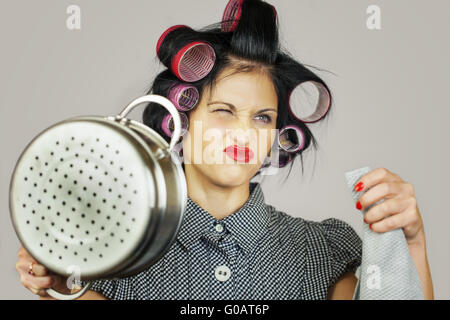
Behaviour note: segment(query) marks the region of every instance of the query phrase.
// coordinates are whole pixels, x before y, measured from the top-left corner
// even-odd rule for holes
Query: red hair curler
[[[242,12],[242,7],[244,0],[230,0],[227,4],[224,11],[222,19],[221,28],[222,32],[229,32],[234,31],[237,26],[241,16]],[[277,12],[274,6],[269,4],[272,8],[275,20],[277,18]]]
[[[313,123],[318,121],[324,117],[329,111],[331,103],[331,95],[327,88],[320,82],[311,80],[302,82],[293,88],[288,96],[289,113],[296,119],[305,123]],[[300,107],[305,108],[309,108],[313,110],[310,114],[304,115],[298,110]],[[308,86],[315,88],[315,92],[311,94],[311,91]],[[314,93],[316,93],[316,97],[311,97]]]
[[[192,29],[188,26],[184,25],[175,25],[170,27],[166,30],[165,30],[158,40],[156,50],[157,55],[159,56],[159,52],[161,45],[167,36],[168,34],[177,29],[183,28]]]
[[[200,39],[197,32],[185,25],[176,25],[167,29],[160,37],[157,43],[156,51],[161,62],[175,74],[177,78],[185,82],[194,82],[202,79],[211,71],[215,63],[216,56],[213,47],[207,42]],[[166,51],[164,44],[171,36],[176,34],[176,32],[186,32],[183,42],[178,42],[174,44],[175,50],[175,54]]]
[[[221,28],[223,32],[229,32],[233,31],[236,27],[240,18],[242,11],[242,6],[243,0],[230,0],[226,6],[223,14]]]

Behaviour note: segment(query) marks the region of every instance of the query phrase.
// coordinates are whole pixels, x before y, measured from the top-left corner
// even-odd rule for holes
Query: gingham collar
[[[221,223],[232,235],[236,240],[239,246],[243,249],[245,254],[249,253],[257,243],[257,242],[267,229],[270,218],[270,211],[268,207],[265,203],[264,196],[260,184],[255,182],[250,182],[250,195],[248,199],[242,207],[232,214],[221,220],[215,218],[196,203],[188,196],[185,215],[177,237],[179,241],[187,250],[191,250],[192,246],[199,240],[201,236],[206,234],[214,236],[218,234],[215,228],[216,224]]]

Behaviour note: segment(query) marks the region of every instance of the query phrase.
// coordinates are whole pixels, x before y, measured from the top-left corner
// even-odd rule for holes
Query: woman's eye
[[[270,123],[272,122],[272,118],[270,116],[266,115],[260,115],[256,117],[261,117],[262,121],[266,123]]]
[[[222,109],[216,109],[215,112],[220,111],[222,111],[230,113],[232,112],[230,110]]]
[[[256,117],[258,122],[259,121],[260,121],[266,124],[268,124],[272,122],[272,118],[270,116],[266,115],[259,115]],[[219,112],[223,113],[223,114],[228,116],[233,114],[233,112],[227,109],[217,109],[213,111],[215,112]]]

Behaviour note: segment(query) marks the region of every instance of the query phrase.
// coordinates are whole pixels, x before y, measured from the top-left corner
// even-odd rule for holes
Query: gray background
[[[449,18],[450,2],[446,0],[423,1],[307,0],[279,0],[270,2],[275,4],[279,15],[283,44],[302,62],[328,70],[319,73],[331,88],[335,98],[334,112],[328,123],[310,125],[320,144],[319,153],[306,153],[304,177],[299,166],[286,184],[282,185],[277,177],[267,177],[262,186],[268,203],[292,215],[318,221],[331,217],[346,220],[361,235],[362,221],[345,183],[344,172],[364,166],[387,168],[414,185],[419,208],[424,220],[429,260],[437,299],[450,299],[450,232],[450,212],[445,202],[449,197],[449,178],[450,94],[448,76],[450,72]],[[0,0],[0,37],[2,44],[0,55],[0,106],[3,117],[0,136],[2,152],[0,178],[1,227],[0,236],[0,276],[2,287],[0,299],[38,299],[21,285],[15,267],[19,243],[9,220],[8,187],[13,167],[20,153],[31,139],[43,129],[60,120],[79,115],[110,115],[118,113],[127,103],[146,92],[154,76],[164,68],[156,59],[155,48],[158,37],[168,27],[175,24],[187,24],[195,28],[220,21],[227,0],[165,1],[134,0],[130,1]],[[66,27],[66,7],[77,3],[81,8],[81,30],[70,31]],[[371,3],[381,7],[381,30],[368,30],[366,26],[366,9]],[[134,118],[139,119],[142,112],[136,111]]]

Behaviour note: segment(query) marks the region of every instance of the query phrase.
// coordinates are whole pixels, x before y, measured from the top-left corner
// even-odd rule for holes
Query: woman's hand
[[[18,253],[18,261],[16,264],[16,269],[20,276],[20,280],[23,285],[33,293],[42,297],[49,297],[45,289],[52,287],[58,290],[66,293],[70,293],[70,289],[66,285],[66,278],[52,273],[39,263],[21,246]],[[32,262],[32,269],[30,273],[30,266]]]
[[[355,187],[356,192],[366,190],[360,197],[357,203],[357,209],[361,210],[366,208],[382,199],[386,200],[372,207],[365,213],[364,220],[371,228],[375,232],[385,232],[395,229],[402,228],[406,239],[411,256],[417,268],[420,277],[425,300],[434,299],[434,293],[430,269],[427,258],[424,228],[423,222],[418,208],[413,186],[409,183],[402,180],[398,175],[391,172],[384,168],[377,168],[362,176]],[[358,185],[359,181],[363,183]]]
[[[368,207],[372,204],[384,198],[383,202],[374,206],[367,211],[364,216],[364,220],[374,232],[384,232],[399,228],[402,228],[408,245],[416,247],[425,246],[425,241],[424,226],[417,204],[412,184],[406,182],[399,176],[384,168],[377,168],[362,176],[355,187],[355,191],[362,191],[366,190],[360,197],[356,205],[357,209],[362,210]]]

